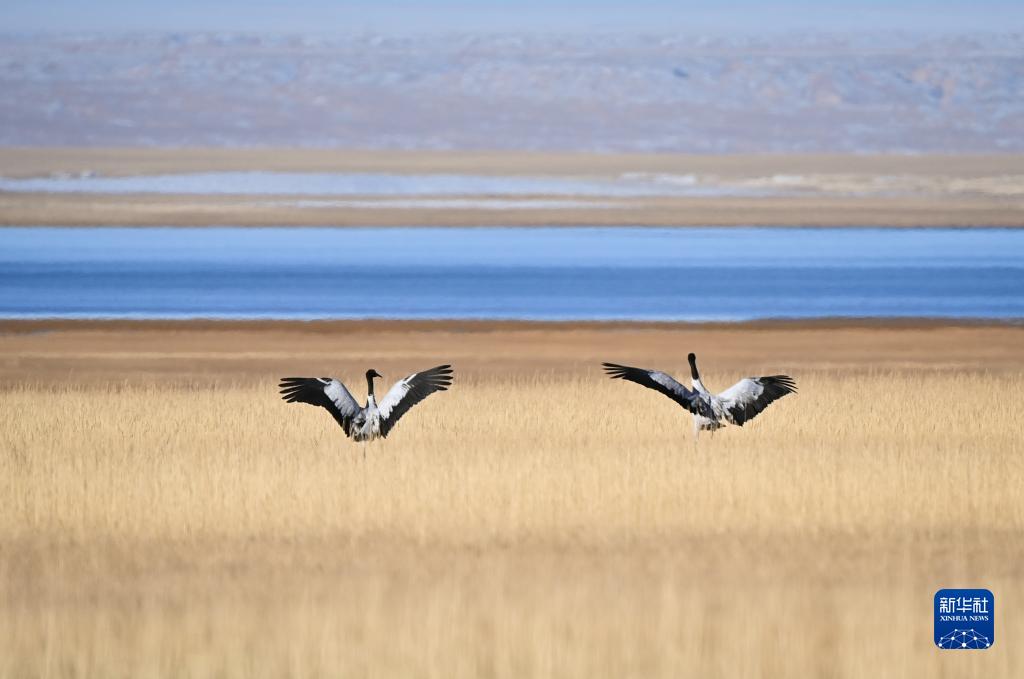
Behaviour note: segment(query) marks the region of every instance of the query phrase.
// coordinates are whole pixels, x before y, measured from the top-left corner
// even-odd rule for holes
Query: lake
[[[562,228],[0,228],[0,316],[11,318],[260,318],[264,319],[393,318],[734,321],[765,318],[904,317],[1024,319],[1024,231],[1004,229]]]

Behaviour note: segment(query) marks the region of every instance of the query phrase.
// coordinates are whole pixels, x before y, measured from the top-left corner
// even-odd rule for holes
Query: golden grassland
[[[654,391],[605,379],[593,364],[554,371],[555,358],[599,354],[687,374],[675,340],[700,328],[544,329],[514,326],[441,330],[381,325],[358,337],[346,326],[148,331],[142,326],[49,326],[21,324],[0,338],[0,677],[370,677],[805,677],[1017,677],[1024,671],[1024,492],[1023,356],[1017,328],[719,329],[722,363],[705,347],[706,383],[724,387],[741,375],[787,369],[801,388],[745,427],[728,429],[694,444],[688,416]],[[457,364],[456,385],[411,410],[389,439],[363,447],[346,441],[325,412],[277,399],[278,357],[303,335],[314,353],[295,347],[297,365],[345,378],[358,394],[368,360],[390,377],[440,361],[446,345],[459,357],[478,350],[480,363]],[[985,653],[940,652],[931,645],[931,595],[946,586],[984,586],[996,595],[996,644]],[[244,333],[250,338],[235,351],[254,350],[247,371],[175,378],[174,370],[141,370],[142,365],[180,366],[216,355],[218,345]],[[885,362],[907,340],[927,348],[935,335],[959,340],[915,364]],[[319,344],[375,342],[381,347],[372,358],[318,359]],[[25,373],[25,364],[65,351],[82,371]],[[842,345],[856,345],[881,366],[829,361]],[[140,365],[132,349],[146,331],[164,337]],[[805,355],[780,366],[763,355],[787,344]],[[531,362],[536,334],[548,338],[545,362]],[[829,346],[808,340],[803,333],[832,332]],[[501,369],[483,369],[488,351],[501,357]],[[106,377],[87,369],[96,360],[108,371]],[[390,344],[391,331],[408,342]]]

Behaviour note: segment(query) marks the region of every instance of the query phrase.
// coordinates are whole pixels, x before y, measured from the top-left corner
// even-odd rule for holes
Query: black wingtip
[[[774,375],[762,378],[762,382],[768,385],[775,387],[784,393],[797,393],[797,386],[793,378],[787,375]]]
[[[620,379],[624,377],[629,368],[626,366],[607,362],[603,362],[602,365],[607,375],[613,379]]]
[[[279,392],[283,400],[290,403],[300,401],[303,394],[309,386],[311,378],[299,377],[285,377],[280,379],[279,388]]]
[[[424,371],[418,374],[418,378],[423,381],[421,383],[432,391],[446,391],[453,383],[454,372],[450,364],[443,364]]]
[[[454,377],[454,371],[450,364],[443,364],[430,369],[422,374],[436,390],[445,390],[452,384]]]

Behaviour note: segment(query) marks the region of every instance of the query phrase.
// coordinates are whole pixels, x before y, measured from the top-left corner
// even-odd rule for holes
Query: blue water
[[[1024,318],[1024,231],[997,229],[862,229],[454,228],[372,228],[350,229],[288,228],[0,228],[0,316],[84,318],[437,318],[739,320],[760,318],[871,317]]]

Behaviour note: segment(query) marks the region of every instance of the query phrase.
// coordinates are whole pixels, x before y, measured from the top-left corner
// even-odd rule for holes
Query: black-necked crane
[[[408,410],[434,392],[447,390],[452,383],[453,370],[450,365],[441,365],[425,371],[414,373],[395,383],[378,404],[374,394],[374,379],[383,377],[373,369],[366,371],[367,389],[368,393],[366,405],[361,407],[342,382],[331,377],[287,377],[282,379],[279,385],[282,398],[288,402],[300,402],[322,407],[329,411],[348,437],[361,442],[387,437],[397,422]]]
[[[609,363],[602,363],[608,375],[614,379],[623,379],[637,383],[666,395],[691,413],[693,417],[695,439],[703,429],[714,432],[727,424],[742,425],[759,414],[772,402],[797,390],[794,380],[786,375],[778,375],[744,378],[728,389],[716,395],[708,391],[701,381],[697,367],[695,354],[689,353],[688,359],[691,370],[692,391],[664,372]]]

